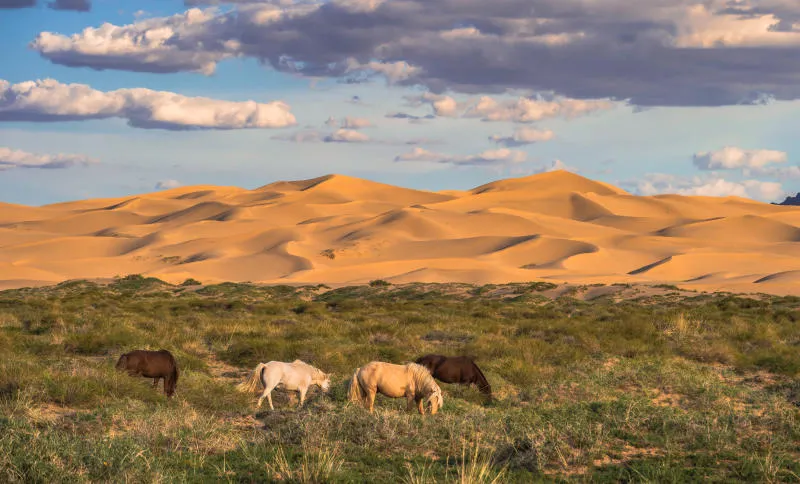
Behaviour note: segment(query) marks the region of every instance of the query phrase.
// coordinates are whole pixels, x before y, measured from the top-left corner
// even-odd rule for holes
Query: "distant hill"
[[[800,255],[791,243],[800,241],[800,211],[737,197],[706,197],[673,195],[641,196],[565,171],[555,171],[526,177],[498,180],[469,190],[442,192],[414,190],[341,175],[328,175],[307,180],[276,182],[254,190],[221,186],[190,186],[120,198],[83,200],[36,207],[0,203],[0,288],[48,284],[76,278],[110,278],[116,275],[139,274],[177,283],[190,278],[206,283],[241,281],[276,284],[359,284],[381,279],[391,283],[426,282],[499,283],[540,280],[578,284],[642,283],[677,284],[695,289],[800,294]],[[783,203],[800,204],[800,196]]]
[[[787,196],[787,198],[782,202],[775,205],[800,206],[800,193],[799,193],[794,196]]]

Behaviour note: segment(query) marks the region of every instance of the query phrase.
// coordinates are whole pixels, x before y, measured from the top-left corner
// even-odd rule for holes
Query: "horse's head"
[[[128,356],[127,354],[123,354],[118,360],[115,366],[116,369],[119,370],[126,369]]]
[[[318,370],[317,383],[321,388],[324,392],[328,392],[330,388],[332,373],[327,374],[323,372]]]
[[[430,406],[430,411],[431,415],[436,414],[443,405],[443,397],[440,388],[437,386],[427,399]]]

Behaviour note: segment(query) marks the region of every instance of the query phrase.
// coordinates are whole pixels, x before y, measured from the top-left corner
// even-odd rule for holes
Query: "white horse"
[[[259,363],[250,378],[236,387],[242,392],[252,392],[256,390],[260,381],[264,390],[258,401],[257,407],[260,407],[265,397],[269,400],[270,409],[274,410],[271,394],[272,390],[280,386],[286,390],[299,392],[300,401],[299,406],[303,405],[308,388],[316,383],[325,392],[329,391],[331,374],[327,374],[316,368],[298,359],[290,363],[271,361],[267,363]]]

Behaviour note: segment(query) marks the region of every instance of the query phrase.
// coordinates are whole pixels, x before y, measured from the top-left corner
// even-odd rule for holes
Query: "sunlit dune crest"
[[[206,283],[222,282],[358,284],[380,279],[395,283],[426,282],[500,283],[540,280],[578,284],[611,283],[673,284],[700,290],[800,294],[800,209],[735,198],[688,197],[673,195],[641,197],[563,170],[531,176],[497,181],[470,190],[430,192],[398,187],[340,175],[329,175],[309,180],[277,182],[252,190],[234,187],[190,186],[116,199],[94,199],[34,207],[0,203],[0,288],[46,284],[79,278],[107,278],[129,274],[144,274],[177,283],[191,277]]]

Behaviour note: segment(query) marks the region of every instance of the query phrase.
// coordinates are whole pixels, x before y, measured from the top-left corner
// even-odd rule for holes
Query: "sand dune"
[[[245,281],[268,283],[361,284],[377,278],[393,281],[493,283],[535,280],[578,283],[665,283],[700,289],[800,294],[800,208],[770,205],[736,197],[634,196],[618,188],[563,171],[554,172],[488,183],[471,190],[431,192],[402,188],[340,175],[329,175],[308,180],[275,182],[250,191],[236,187],[192,186],[126,197],[77,201],[36,207],[0,203],[0,287],[35,285],[79,278],[106,278],[133,273],[153,275],[175,283],[190,277],[206,282]]]

